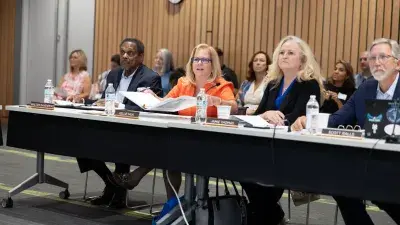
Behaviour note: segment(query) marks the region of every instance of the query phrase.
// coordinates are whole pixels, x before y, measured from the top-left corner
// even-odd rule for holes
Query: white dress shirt
[[[254,110],[256,110],[261,101],[266,87],[266,84],[263,80],[261,83],[257,88],[256,90],[255,87],[255,82],[253,81],[250,86],[244,97],[244,106]]]
[[[379,86],[379,83],[377,89],[377,93],[376,98],[379,100],[392,100],[394,95],[395,89],[396,89],[399,78],[399,73],[398,73],[395,80],[390,87],[385,93],[382,92]]]
[[[118,87],[116,93],[116,101],[121,104],[119,104],[118,108],[125,108],[125,105],[123,104],[124,96],[119,93],[122,91],[127,91],[132,80],[137,70],[137,68],[132,74],[127,77],[126,75],[125,77],[125,70],[123,71],[121,79]]]

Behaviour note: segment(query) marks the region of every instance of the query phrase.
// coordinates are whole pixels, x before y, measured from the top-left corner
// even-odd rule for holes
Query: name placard
[[[132,119],[138,119],[139,117],[139,112],[135,111],[127,110],[116,110],[115,112],[115,116],[118,117],[120,117]]]
[[[55,105],[50,103],[34,102],[30,102],[32,103],[28,106],[31,108],[40,109],[50,110],[54,110],[55,106]]]
[[[232,127],[237,128],[239,124],[239,121],[235,120],[224,119],[212,118],[207,118],[205,124],[206,125],[217,126]]]
[[[362,131],[353,130],[343,129],[328,128],[324,128],[321,133],[322,135],[327,136],[332,136],[348,138],[352,138],[361,139],[363,134]]]

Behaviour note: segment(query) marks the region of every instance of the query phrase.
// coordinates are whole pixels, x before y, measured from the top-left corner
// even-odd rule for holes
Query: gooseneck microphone
[[[218,81],[216,84],[206,90],[205,93],[206,93],[210,90],[221,85],[220,84]]]

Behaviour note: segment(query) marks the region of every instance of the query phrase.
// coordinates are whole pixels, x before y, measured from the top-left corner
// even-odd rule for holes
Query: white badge
[[[339,92],[338,95],[338,99],[344,100],[344,102],[347,98],[347,95],[345,94],[343,94]]]

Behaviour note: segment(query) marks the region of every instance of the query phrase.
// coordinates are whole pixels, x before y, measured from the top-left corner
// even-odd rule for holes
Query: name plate
[[[28,106],[31,108],[40,109],[50,110],[54,110],[55,106],[54,104],[48,103],[34,102],[30,102],[32,103]]]
[[[116,117],[120,117],[132,119],[138,119],[139,117],[139,112],[135,111],[127,110],[116,110],[115,115]]]
[[[363,134],[362,131],[352,130],[342,129],[328,128],[324,128],[321,133],[322,135],[327,136],[334,136],[348,138],[352,138],[361,139]]]
[[[237,128],[239,124],[239,121],[235,120],[224,119],[212,118],[207,118],[205,124],[206,125],[217,126],[232,127]]]

